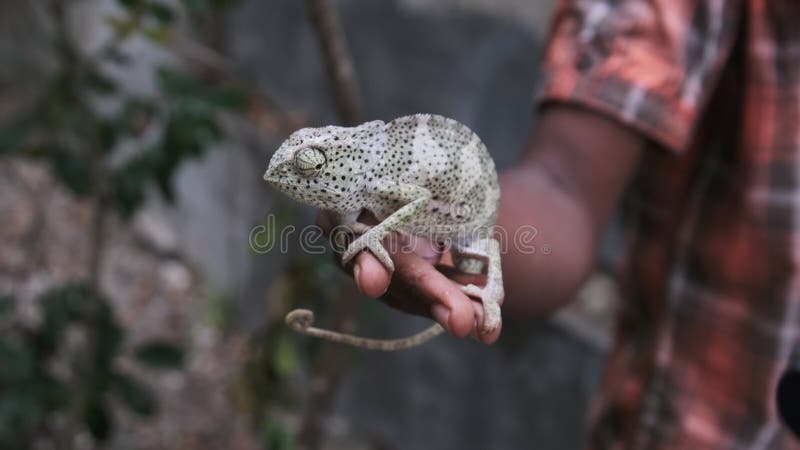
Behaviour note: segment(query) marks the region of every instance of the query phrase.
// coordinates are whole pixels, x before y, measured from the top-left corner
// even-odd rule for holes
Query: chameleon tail
[[[412,348],[422,344],[444,332],[445,331],[438,323],[416,334],[405,338],[385,340],[365,338],[318,328],[312,326],[314,322],[314,313],[306,309],[296,309],[289,312],[285,318],[286,324],[297,332],[338,343],[371,350],[392,351]]]

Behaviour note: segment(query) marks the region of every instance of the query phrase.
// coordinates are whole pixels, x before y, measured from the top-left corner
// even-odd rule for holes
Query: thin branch
[[[361,123],[364,117],[360,93],[355,70],[345,39],[337,12],[331,0],[307,0],[311,21],[319,43],[328,74],[333,90],[334,98],[340,118],[344,125],[351,126]]]
[[[107,241],[109,213],[107,206],[107,186],[108,174],[103,155],[103,149],[96,130],[85,120],[82,131],[86,140],[81,149],[89,164],[89,176],[94,185],[90,197],[93,203],[93,216],[89,231],[89,255],[87,271],[88,282],[95,293],[85,300],[88,320],[86,346],[78,361],[78,372],[82,375],[73,381],[75,397],[72,407],[67,415],[61,435],[57,437],[61,448],[69,449],[74,448],[74,437],[88,407],[94,386],[93,367],[102,339],[96,326],[96,322],[101,310],[103,300],[96,293],[101,292],[100,281]],[[61,65],[60,70],[66,74],[70,98],[82,113],[89,117],[92,113],[91,107],[83,97],[78,86],[88,64],[76,46],[68,23],[67,4],[61,0],[51,0],[50,4],[52,17],[55,27],[56,53]]]
[[[354,66],[343,35],[338,14],[330,0],[307,0],[312,24],[318,38],[332,87],[340,119],[344,125],[353,126],[363,121],[364,115]],[[321,364],[315,376],[316,380],[305,416],[298,437],[301,448],[309,450],[317,450],[321,448],[325,437],[326,424],[332,410],[346,367],[347,351],[340,345],[325,342],[323,346]],[[339,289],[339,298],[334,301],[332,328],[346,332],[352,332],[358,310],[358,296],[352,288]]]

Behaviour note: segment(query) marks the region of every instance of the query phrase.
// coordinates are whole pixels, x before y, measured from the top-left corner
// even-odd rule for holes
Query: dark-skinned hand
[[[345,268],[353,277],[360,292],[369,297],[383,300],[390,306],[405,312],[434,319],[450,333],[459,337],[471,336],[487,345],[497,341],[501,331],[500,327],[492,333],[484,335],[479,332],[483,317],[483,304],[461,292],[460,285],[470,284],[485,285],[486,275],[473,275],[458,273],[449,262],[449,254],[427,240],[394,232],[385,239],[397,239],[396,245],[386,245],[395,265],[393,275],[367,250],[357,255],[350,267]],[[337,225],[335,215],[321,211],[316,222],[328,236]],[[365,213],[359,218],[359,222],[370,224],[378,223],[376,219]]]

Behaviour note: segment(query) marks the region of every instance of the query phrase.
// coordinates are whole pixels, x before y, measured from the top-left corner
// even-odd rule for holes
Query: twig
[[[354,66],[343,35],[338,15],[330,0],[307,0],[313,26],[317,35],[330,79],[340,119],[344,125],[355,125],[361,122],[364,116]],[[346,366],[345,361],[347,354],[343,347],[336,344],[324,343],[321,364],[314,378],[320,382],[314,384],[309,403],[298,437],[298,442],[303,449],[314,450],[321,448],[325,435],[326,422],[331,412]],[[346,332],[352,331],[357,313],[357,296],[353,289],[339,289],[339,298],[334,302],[332,328]]]
[[[333,89],[334,98],[340,118],[345,126],[353,126],[363,121],[363,111],[354,64],[348,50],[338,15],[331,0],[307,0],[312,24],[321,48],[323,57]]]
[[[90,197],[93,204],[93,216],[89,231],[89,255],[87,271],[87,280],[93,291],[92,295],[84,300],[88,322],[86,346],[78,361],[80,377],[74,381],[76,395],[71,409],[66,418],[66,424],[59,439],[61,447],[69,449],[74,447],[74,437],[88,407],[95,383],[93,366],[102,339],[96,326],[102,306],[100,279],[107,242],[107,224],[109,212],[107,206],[107,183],[108,175],[99,138],[96,131],[86,123],[83,123],[87,141],[82,149],[89,162],[89,176],[94,184]],[[87,115],[91,115],[91,108],[82,97],[77,87],[84,71],[90,62],[84,59],[72,39],[73,35],[68,24],[66,6],[62,0],[51,0],[51,13],[55,25],[56,51],[63,72],[67,75],[69,94],[80,110]]]

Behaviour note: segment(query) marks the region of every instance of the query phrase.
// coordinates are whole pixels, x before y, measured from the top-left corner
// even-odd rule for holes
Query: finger
[[[478,332],[478,336],[479,340],[485,344],[492,344],[496,342],[499,338],[501,334],[502,328],[502,320],[498,327],[493,331],[491,333],[485,334]]]
[[[399,292],[406,291],[414,298],[431,305],[431,315],[448,331],[456,336],[463,337],[467,336],[474,327],[475,319],[475,314],[472,302],[460,289],[458,285],[438,271],[430,262],[415,254],[407,253],[396,254],[395,263],[396,267],[392,285],[396,285]]]
[[[397,288],[392,288],[381,298],[388,306],[406,313],[423,317],[434,319],[431,313],[431,303],[414,298],[412,294],[407,291],[401,291]]]
[[[443,253],[441,248],[429,240],[415,236],[398,233],[390,233],[384,241],[384,245],[392,256],[393,260],[404,254],[413,254],[419,256],[425,260],[430,264],[436,264],[441,260]]]
[[[485,344],[491,344],[497,341],[501,333],[502,325],[502,321],[496,329],[490,333],[484,333],[481,331],[484,318],[484,309],[482,303],[477,301],[472,301],[476,319],[475,330],[472,336]]]
[[[378,259],[369,251],[363,251],[356,257],[353,269],[353,276],[360,291],[367,296],[377,298],[385,294],[390,284],[392,273],[382,265]],[[435,264],[441,256],[441,252],[436,247],[426,240],[400,234],[393,233],[385,238],[384,245],[389,251],[392,256],[392,260],[397,264],[397,259],[403,254],[410,252],[420,256],[431,264]]]
[[[479,286],[485,285],[487,278],[485,274],[469,274],[458,271],[455,267],[444,264],[436,265],[436,269],[452,280],[461,285],[473,284]]]
[[[378,298],[385,294],[391,282],[392,275],[380,261],[369,252],[363,251],[357,255],[353,269],[353,277],[360,292],[369,297],[374,298]]]

